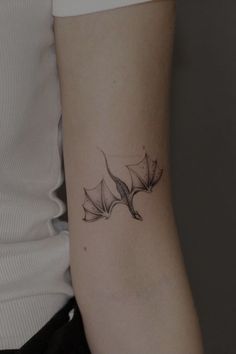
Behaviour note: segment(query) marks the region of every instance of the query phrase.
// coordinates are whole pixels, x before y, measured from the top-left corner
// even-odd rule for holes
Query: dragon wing
[[[89,222],[95,221],[102,218],[108,219],[114,206],[119,203],[122,203],[122,200],[117,198],[110,190],[103,179],[95,188],[91,189],[84,189],[85,195],[85,199],[83,205],[82,204],[85,214],[83,220]]]
[[[132,196],[141,191],[151,192],[154,186],[158,183],[161,178],[163,173],[163,169],[160,169],[158,165],[157,160],[151,160],[149,156],[148,156],[146,152],[144,157],[139,163],[131,165],[126,165],[129,171],[132,180],[131,193]]]

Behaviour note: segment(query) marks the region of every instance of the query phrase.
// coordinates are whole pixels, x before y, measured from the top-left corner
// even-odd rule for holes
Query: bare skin
[[[70,238],[71,273],[74,290],[83,317],[86,335],[92,354],[203,354],[199,325],[182,257],[171,199],[169,156],[169,95],[175,16],[175,2],[171,0],[144,3],[96,13],[55,19],[56,44],[61,91],[63,116],[63,141]],[[135,197],[135,206],[133,210],[129,200],[116,206],[108,219],[102,218],[94,222],[85,222],[82,204],[85,197],[85,188],[94,188],[103,178],[109,189],[122,198],[127,198],[130,175],[126,165],[137,163],[143,159],[143,145],[151,157],[157,158],[164,172],[156,187],[149,193],[138,193]],[[106,154],[108,165],[104,167],[104,157],[96,147],[100,147]],[[137,220],[138,216],[135,212],[139,213],[143,220]]]

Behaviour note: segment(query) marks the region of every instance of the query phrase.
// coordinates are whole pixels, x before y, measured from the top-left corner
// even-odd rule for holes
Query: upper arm
[[[63,121],[63,144],[69,221],[71,266],[73,286],[89,332],[90,344],[95,339],[96,352],[104,352],[104,346],[112,345],[109,333],[113,332],[115,338],[124,324],[127,330],[122,332],[121,345],[128,342],[133,328],[142,328],[138,315],[140,311],[138,298],[146,307],[148,322],[150,317],[157,326],[160,337],[168,347],[178,342],[192,345],[186,335],[196,324],[181,256],[171,202],[168,151],[169,92],[175,13],[175,1],[151,2],[78,16],[55,17],[56,45],[61,91]],[[150,161],[157,160],[164,174],[150,193],[137,193],[132,200],[133,210],[128,203],[132,180],[126,165],[137,164],[144,158],[144,146],[149,158],[149,164],[139,164],[135,183],[145,183],[153,173],[155,167]],[[84,206],[97,215],[108,204],[112,195],[100,188],[103,179],[111,192],[120,199],[125,192],[120,190],[127,187],[127,198],[123,204],[117,204],[109,217],[99,217],[92,222],[84,220]],[[119,181],[111,177],[100,149],[105,151],[111,172]],[[162,309],[157,316],[152,307],[160,304]],[[144,345],[137,348],[136,352],[145,352]],[[142,220],[135,218],[134,210],[142,216]],[[150,326],[146,331],[152,333]]]
[[[81,16],[55,17],[55,29],[58,64],[60,78],[64,128],[64,145],[76,143],[83,151],[83,146],[89,144],[95,155],[97,146],[101,147],[113,154],[142,154],[143,144],[151,153],[158,154],[162,164],[166,164],[167,159],[168,131],[168,105],[171,65],[175,3],[171,1],[151,2]]]
[[[132,258],[133,246],[138,243],[139,247],[135,250],[141,258],[149,256],[160,242],[160,238],[166,239],[164,244],[169,242],[166,234],[176,234],[170,200],[168,157],[168,125],[169,95],[175,4],[172,0],[142,4],[82,16],[55,18],[55,29],[59,74],[60,78],[63,120],[63,141],[68,210],[71,245],[72,273],[75,283],[80,278],[80,284],[84,282],[88,285],[88,276],[93,270],[98,274],[115,277],[111,273],[115,271],[125,274],[126,257]],[[83,204],[85,199],[85,189],[94,189],[103,178],[113,194],[120,198],[117,187],[108,174],[103,156],[98,148],[106,152],[112,172],[131,187],[131,178],[125,165],[139,163],[144,155],[143,146],[152,160],[157,159],[160,166],[164,171],[162,178],[151,194],[139,193],[134,197],[134,206],[144,218],[142,222],[135,220],[126,205],[116,205],[109,220],[100,219],[93,223],[87,223],[83,220],[84,216]],[[156,254],[158,262],[162,260],[163,249],[159,248],[160,258]],[[158,239],[156,235],[158,230],[163,230]],[[102,287],[101,277],[96,287]],[[91,258],[88,258],[85,250],[89,250]],[[105,255],[102,264],[100,256]],[[147,259],[147,267],[151,266]]]

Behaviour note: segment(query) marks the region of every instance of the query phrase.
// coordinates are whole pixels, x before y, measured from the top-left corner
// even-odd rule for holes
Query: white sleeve
[[[66,16],[72,16],[91,13],[125,6],[151,1],[153,0],[52,0],[52,15],[61,17]]]

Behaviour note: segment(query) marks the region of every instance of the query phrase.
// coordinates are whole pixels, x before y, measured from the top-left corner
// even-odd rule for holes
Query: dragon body
[[[142,216],[135,209],[133,203],[134,195],[142,191],[150,193],[155,185],[159,182],[164,171],[158,167],[157,160],[151,160],[146,152],[143,159],[139,163],[132,165],[126,165],[130,173],[132,184],[130,189],[127,184],[118,177],[113,174],[109,166],[106,154],[101,150],[105,160],[105,163],[108,174],[115,184],[120,197],[118,198],[110,191],[104,179],[93,189],[84,189],[85,195],[83,206],[85,214],[83,220],[89,222],[95,221],[102,218],[108,219],[111,215],[111,213],[115,205],[119,204],[123,204],[127,206],[131,214],[134,219],[142,221]]]

